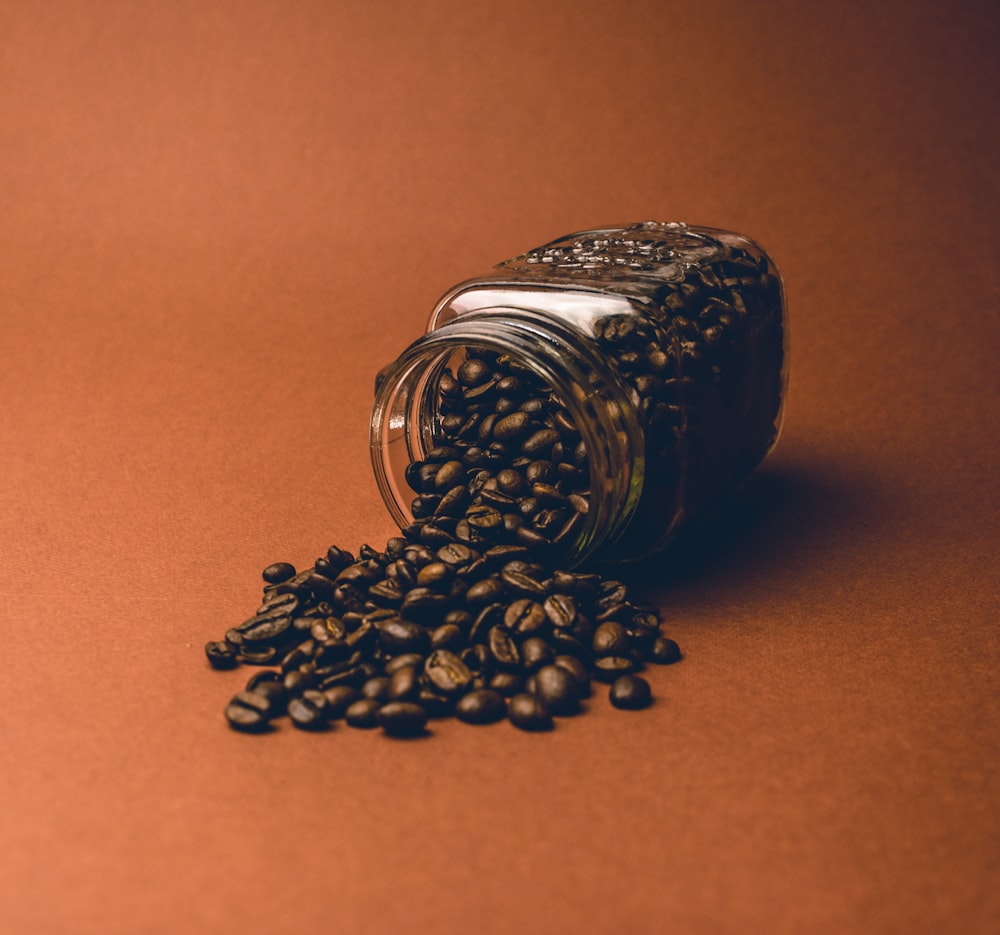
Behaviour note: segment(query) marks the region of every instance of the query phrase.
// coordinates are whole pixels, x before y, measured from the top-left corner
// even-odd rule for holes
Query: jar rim
[[[430,397],[447,362],[457,353],[472,346],[503,354],[514,355],[556,391],[581,435],[587,449],[590,474],[589,508],[579,531],[560,557],[567,568],[576,566],[599,550],[610,547],[626,529],[638,505],[643,486],[645,465],[643,440],[632,403],[617,377],[575,329],[538,311],[510,306],[492,306],[465,313],[417,339],[384,371],[373,406],[370,430],[370,452],[378,489],[398,526],[402,528],[412,521],[408,500],[417,494],[403,480],[403,472],[411,461],[420,460],[432,446],[433,427],[424,416],[433,409]]]

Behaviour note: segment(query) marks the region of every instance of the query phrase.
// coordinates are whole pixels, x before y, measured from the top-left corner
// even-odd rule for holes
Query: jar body
[[[717,500],[767,456],[779,435],[787,376],[787,327],[781,282],[774,264],[761,248],[742,235],[676,223],[645,222],[631,226],[591,230],[570,235],[498,265],[486,275],[460,283],[442,297],[431,314],[427,334],[408,350],[409,360],[441,362],[441,347],[476,344],[478,334],[495,353],[515,354],[543,376],[567,402],[576,421],[595,422],[586,431],[592,494],[597,500],[602,522],[590,522],[586,547],[569,551],[572,562],[591,556],[606,560],[631,560],[649,555],[667,544],[683,524]],[[406,494],[382,482],[388,466],[385,456],[393,408],[398,424],[403,410],[388,401],[400,388],[400,362],[389,370],[373,415],[373,455],[382,493],[398,521],[408,517],[399,502]],[[431,392],[403,418],[427,424],[408,426],[408,458],[418,457],[434,435],[425,430],[440,418]]]

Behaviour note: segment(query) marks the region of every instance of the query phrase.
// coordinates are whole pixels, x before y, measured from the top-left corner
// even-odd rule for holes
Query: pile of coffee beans
[[[587,454],[578,431],[557,396],[528,369],[504,355],[471,349],[463,363],[439,375],[439,421],[430,451],[406,471],[413,493],[413,521],[381,551],[365,545],[356,556],[335,546],[304,572],[282,562],[265,568],[263,601],[251,617],[206,646],[207,659],[217,669],[240,665],[273,666],[254,675],[224,710],[231,728],[260,733],[285,714],[298,729],[320,729],[341,718],[357,729],[379,727],[392,737],[424,734],[429,718],[452,716],[472,725],[507,719],[521,730],[550,730],[554,718],[574,715],[591,692],[592,680],[608,684],[611,704],[623,709],[641,709],[651,701],[650,685],[639,673],[648,662],[668,664],[681,658],[677,644],[663,634],[657,609],[632,600],[623,582],[589,573],[559,569],[560,546],[576,532],[589,505]]]

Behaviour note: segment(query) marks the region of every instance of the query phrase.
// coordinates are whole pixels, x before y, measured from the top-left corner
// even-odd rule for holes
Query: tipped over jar
[[[629,562],[660,551],[688,521],[704,512],[757,466],[774,446],[779,433],[787,378],[787,329],[782,284],[774,263],[755,242],[737,233],[676,223],[645,222],[574,233],[498,265],[488,274],[456,285],[437,302],[426,332],[380,373],[371,420],[371,455],[381,496],[406,537],[437,547],[456,541],[482,553],[543,556],[568,569],[590,560]]]

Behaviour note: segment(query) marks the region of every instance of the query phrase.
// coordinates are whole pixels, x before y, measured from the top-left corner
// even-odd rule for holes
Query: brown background
[[[524,3],[7,2],[0,3],[0,751],[0,928],[4,933],[343,932],[995,932],[999,921],[996,466],[998,422],[997,19],[990,3]],[[226,729],[220,710],[248,673],[210,672],[201,647],[254,609],[261,567],[278,558],[308,566],[329,544],[382,546],[392,530],[369,473],[367,427],[373,373],[418,335],[435,298],[452,283],[548,239],[582,227],[652,218],[733,228],[760,240],[782,267],[793,321],[792,381],[780,448],[714,527],[677,553],[628,572],[628,581],[662,608],[687,660],[650,676],[659,701],[643,715],[613,711],[603,698],[546,737],[442,722],[429,740],[404,744],[341,726],[326,735],[239,736]]]

